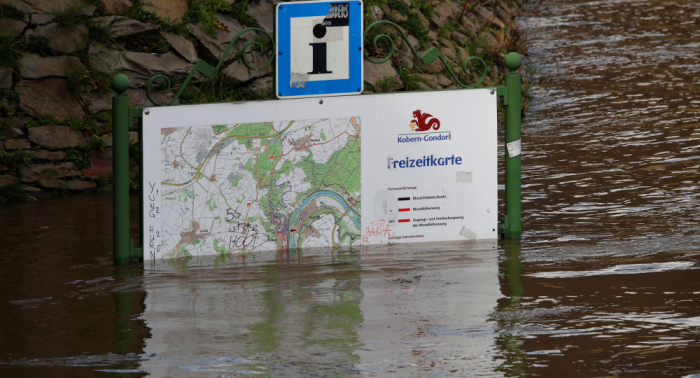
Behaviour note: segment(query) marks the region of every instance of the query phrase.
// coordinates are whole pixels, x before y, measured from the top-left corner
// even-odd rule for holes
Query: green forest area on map
[[[161,129],[161,166],[162,188],[161,241],[167,257],[188,256],[202,254],[227,254],[263,250],[345,246],[358,244],[360,239],[361,142],[359,117],[341,118],[170,128]]]

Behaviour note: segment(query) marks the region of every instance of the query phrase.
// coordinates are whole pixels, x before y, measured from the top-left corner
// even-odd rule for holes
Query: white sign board
[[[497,238],[497,201],[496,94],[488,89],[392,94],[150,108],[144,110],[143,153],[144,195],[144,258],[149,259],[208,254],[227,254],[260,250]]]
[[[363,26],[362,19],[363,13],[361,1],[336,1],[332,2],[290,2],[277,4],[276,11],[276,93],[279,98],[285,98],[355,94],[361,92],[363,85],[363,62],[362,45]]]

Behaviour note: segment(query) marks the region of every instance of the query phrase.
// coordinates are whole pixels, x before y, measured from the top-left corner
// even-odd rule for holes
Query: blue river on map
[[[342,197],[333,192],[325,191],[321,191],[313,194],[306,199],[302,204],[295,212],[289,225],[293,225],[295,222],[299,212],[311,201],[321,196],[328,196],[333,198],[340,202],[344,209],[348,211],[349,206]],[[351,217],[355,225],[361,230],[360,220],[356,218],[358,215],[356,211],[352,210],[353,215]],[[290,247],[294,249],[294,242],[293,238],[290,238]]]

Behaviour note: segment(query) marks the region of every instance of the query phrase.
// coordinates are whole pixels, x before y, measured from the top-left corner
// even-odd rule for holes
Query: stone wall
[[[117,73],[125,73],[130,79],[129,97],[132,106],[150,106],[145,88],[148,78],[157,74],[167,75],[176,83],[185,78],[199,58],[215,65],[235,33],[253,25],[272,33],[274,3],[266,0],[0,0],[0,173],[0,200],[21,198],[18,191],[37,196],[107,187],[111,179],[111,101],[110,78]],[[379,20],[389,20],[399,24],[407,31],[409,42],[420,52],[435,46],[459,72],[462,61],[472,55],[484,58],[488,65],[486,85],[497,85],[504,75],[503,60],[506,52],[517,46],[518,36],[513,18],[520,9],[522,0],[453,1],[449,0],[376,0],[364,2],[366,24]],[[447,88],[457,87],[440,61],[424,66],[411,54],[409,46],[397,38],[398,52],[388,62],[378,65],[365,63],[366,92]],[[178,100],[183,103],[272,98],[272,68],[252,72],[238,58],[225,62],[220,75],[213,79],[195,78],[201,88],[217,79],[218,91],[195,90]],[[238,52],[244,43],[255,40],[256,36],[248,32],[236,46]],[[170,94],[161,94],[157,101],[169,99]],[[380,55],[386,52],[380,47],[371,51]],[[462,80],[469,81],[473,75],[461,75]],[[138,137],[132,130],[132,143]]]

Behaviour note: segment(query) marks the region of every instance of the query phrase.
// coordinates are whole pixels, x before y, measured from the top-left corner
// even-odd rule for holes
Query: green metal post
[[[129,88],[129,80],[124,74],[118,74],[113,77],[112,86],[117,95],[113,97],[112,113],[113,127],[113,167],[114,189],[113,209],[114,217],[113,231],[114,235],[114,264],[119,265],[130,262],[130,229],[129,186],[129,119],[129,98],[123,93]]]
[[[505,140],[506,144],[505,173],[505,215],[503,219],[504,238],[520,238],[522,229],[521,222],[521,99],[521,75],[515,72],[522,64],[522,56],[512,51],[505,56],[505,65],[511,72],[506,74],[505,83],[508,89],[508,103],[505,114]]]

